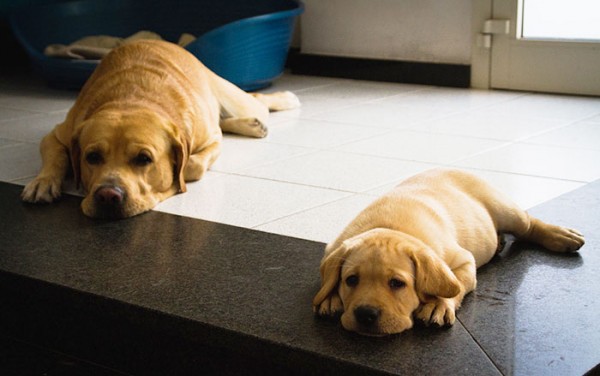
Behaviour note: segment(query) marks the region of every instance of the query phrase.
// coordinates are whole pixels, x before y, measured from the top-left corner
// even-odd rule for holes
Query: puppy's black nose
[[[98,188],[94,194],[94,198],[96,203],[100,206],[109,207],[119,207],[123,202],[125,194],[123,190],[119,186],[105,185]]]
[[[354,311],[354,315],[358,323],[364,326],[372,326],[377,322],[379,318],[381,313],[380,309],[374,307],[368,306],[358,306]]]

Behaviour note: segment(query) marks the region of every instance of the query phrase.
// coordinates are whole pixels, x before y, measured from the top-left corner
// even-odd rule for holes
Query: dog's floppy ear
[[[316,312],[323,301],[337,288],[340,276],[341,268],[350,249],[348,242],[345,242],[337,248],[329,253],[321,262],[320,268],[321,280],[321,288],[315,296],[313,300],[313,308]]]
[[[452,271],[440,257],[428,248],[420,248],[410,251],[410,256],[415,266],[415,270],[416,290],[420,297],[427,295],[435,296],[445,298],[452,298],[460,293],[460,283]]]
[[[176,125],[172,124],[168,130],[175,157],[174,179],[178,182],[180,193],[186,192],[185,175],[185,169],[189,156],[189,141],[185,134],[183,134]]]

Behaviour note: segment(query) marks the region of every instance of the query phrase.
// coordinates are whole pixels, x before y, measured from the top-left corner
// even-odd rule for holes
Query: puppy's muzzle
[[[97,217],[106,218],[121,218],[124,216],[123,209],[126,198],[126,192],[121,188],[119,186],[106,184],[99,187],[94,193],[94,202],[95,204]]]
[[[375,327],[378,323],[379,319],[381,315],[381,310],[377,308],[370,306],[360,306],[355,308],[353,312],[356,320],[363,328],[367,329]]]

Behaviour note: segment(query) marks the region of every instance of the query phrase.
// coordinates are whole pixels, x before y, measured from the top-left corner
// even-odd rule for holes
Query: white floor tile
[[[10,182],[16,180],[37,175],[41,166],[41,158],[39,152],[39,145],[34,143],[18,143],[14,144],[10,144],[0,147],[0,177],[0,181],[6,181]]]
[[[359,193],[429,168],[428,164],[368,156],[349,153],[329,151],[321,151],[266,165],[241,171],[244,175],[285,182],[289,182],[330,189]]]
[[[345,124],[309,119],[294,119],[279,123],[272,128],[272,132],[263,140],[267,142],[319,149],[330,148],[350,142],[372,137],[389,131],[385,129],[368,127],[349,124]]]
[[[293,110],[283,111],[277,114],[273,117],[298,118],[309,118],[318,114],[337,109],[347,108],[362,102],[359,100],[351,100],[332,97],[322,97],[309,94],[311,93],[299,92],[297,94],[301,104],[299,108]]]
[[[592,122],[580,122],[568,126],[553,130],[542,135],[525,140],[526,143],[530,143],[563,147],[588,149],[600,151],[600,123]]]
[[[469,171],[482,178],[499,190],[508,196],[523,209],[528,209],[585,185],[585,183],[581,183],[563,180],[545,178],[523,175],[485,171],[469,169]]]
[[[320,87],[313,88],[300,92],[301,95],[309,95],[314,97],[327,98],[332,98],[345,99],[351,101],[373,101],[393,97],[406,95],[410,93],[417,92],[427,89],[429,87],[420,85],[399,84],[352,80],[345,80],[333,84]]]
[[[600,151],[579,149],[570,149],[551,146],[517,143],[499,148],[459,162],[454,165],[459,166],[501,172],[506,172],[582,182],[591,182],[600,178]]]
[[[57,112],[59,113],[43,114],[37,114],[26,117],[0,122],[0,137],[22,141],[33,142],[40,142],[43,137],[47,134],[59,123],[63,122],[66,116],[66,112]]]
[[[12,145],[14,144],[18,144],[22,143],[11,139],[0,138],[0,148],[4,146]]]
[[[281,116],[309,118],[325,112],[348,108],[366,102],[379,100],[391,97],[401,96],[415,91],[422,90],[424,86],[368,82],[366,81],[344,80],[332,84],[310,88],[296,92],[302,105],[299,109],[285,112]]]
[[[522,93],[488,90],[464,89],[429,87],[423,90],[413,92],[403,96],[392,97],[382,100],[382,102],[395,104],[404,106],[425,108],[450,113],[462,112],[509,101],[524,95]]]
[[[342,231],[346,226],[352,220],[367,206],[376,199],[375,197],[366,195],[357,194],[311,209],[256,227],[256,229],[283,235],[307,239],[327,243],[333,241]]]
[[[332,241],[350,220],[369,203],[407,177],[430,168],[451,163],[472,170],[509,195],[524,208],[532,207],[600,177],[600,98],[446,88],[291,75],[286,73],[263,93],[289,89],[299,96],[303,106],[296,110],[273,113],[269,122],[270,134],[265,140],[226,135],[221,156],[202,181],[189,184],[187,193],[174,196],[159,205],[156,210],[324,242]],[[25,77],[21,79],[0,79],[0,180],[24,184],[37,174],[41,163],[38,142],[54,125],[63,120],[78,93],[49,89],[42,81]]]
[[[416,107],[406,106],[396,103],[378,101],[359,104],[349,107],[345,107],[337,110],[333,109],[321,112],[314,115],[309,115],[308,117],[320,120],[373,127],[395,129],[406,129],[412,127],[417,127],[422,122],[447,116],[450,111],[445,110],[439,111],[421,107]]]
[[[459,135],[509,141],[514,141],[525,138],[559,127],[569,124],[568,121],[552,119],[545,119],[541,118],[534,121],[529,118],[516,118],[513,116],[496,112],[491,112],[486,108],[482,109],[422,122],[409,128],[434,133]]]
[[[52,90],[45,90],[41,92],[28,90],[24,92],[9,93],[9,95],[5,97],[0,97],[0,107],[29,111],[39,113],[45,113],[59,111],[66,111],[71,108],[76,98],[76,93],[70,91]]]
[[[304,154],[315,150],[288,145],[283,145],[264,142],[255,138],[246,137],[231,135],[225,135],[223,139],[221,154],[211,168],[212,171],[227,172],[237,172],[244,169],[269,163],[282,159],[286,159],[296,155]]]
[[[344,152],[415,161],[439,164],[447,164],[502,145],[505,142],[470,137],[405,131],[392,131],[392,132],[365,140],[344,145],[335,149]]]
[[[205,178],[197,182],[188,184],[188,192],[171,197],[157,206],[155,210],[244,227],[253,227],[315,207],[337,200],[348,195],[342,192],[299,185],[240,176],[218,174],[209,172]]]
[[[334,78],[307,76],[301,75],[284,74],[281,77],[274,81],[272,85],[264,89],[259,90],[259,92],[268,93],[279,91],[291,91],[295,93],[298,93],[305,90],[327,86],[345,81],[345,80]]]
[[[3,122],[7,121],[21,118],[25,117],[29,117],[36,114],[35,112],[20,110],[13,109],[0,107],[0,124]]]
[[[500,104],[494,105],[489,108],[491,114],[507,114],[514,117],[525,118],[541,118],[576,121],[591,117],[600,113],[600,98],[596,98],[569,96],[538,94],[529,94]]]

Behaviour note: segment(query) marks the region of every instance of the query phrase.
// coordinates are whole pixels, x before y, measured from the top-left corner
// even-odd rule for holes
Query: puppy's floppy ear
[[[341,268],[349,251],[350,251],[349,243],[347,241],[324,257],[320,264],[321,284],[321,288],[315,296],[313,300],[313,308],[317,309],[330,294],[337,288],[340,276]]]
[[[174,179],[178,181],[179,189],[180,193],[186,192],[185,176],[184,172],[189,156],[189,139],[175,124],[171,124],[168,131],[175,156],[175,160]]]
[[[460,283],[454,274],[444,261],[436,254],[428,248],[421,248],[410,251],[410,256],[415,265],[415,270],[416,290],[421,298],[424,294],[445,298],[452,298],[460,293]]]

